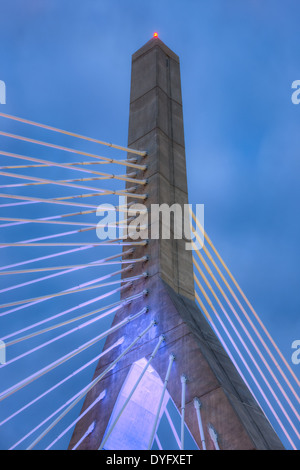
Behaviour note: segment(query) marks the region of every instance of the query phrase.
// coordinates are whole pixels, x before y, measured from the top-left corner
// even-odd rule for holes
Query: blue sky
[[[158,0],[149,2],[138,0],[87,0],[83,2],[76,0],[11,0],[0,5],[0,80],[4,80],[7,88],[7,105],[1,107],[1,111],[102,139],[126,145],[128,124],[131,55],[158,31],[160,38],[180,56],[189,194],[190,203],[205,203],[205,226],[206,230],[298,377],[300,366],[291,363],[291,343],[300,337],[299,248],[300,226],[298,214],[300,197],[299,174],[299,142],[300,108],[291,102],[291,83],[300,78],[300,65],[298,39],[300,6],[296,2],[219,0]],[[1,137],[0,146],[25,154],[23,144],[9,144]],[[21,132],[24,128],[1,120],[1,129]],[[27,135],[46,139],[46,135],[26,128]],[[56,142],[66,144],[65,138],[57,138]],[[4,255],[2,250],[4,265],[11,254]],[[32,148],[32,155],[40,155],[37,149]],[[26,297],[36,296],[27,290]],[[50,159],[51,152],[42,154]]]

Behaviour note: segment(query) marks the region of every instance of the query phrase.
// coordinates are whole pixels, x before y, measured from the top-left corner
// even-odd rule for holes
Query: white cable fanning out
[[[123,336],[111,346],[100,353],[89,361],[85,363],[60,381],[55,383],[52,387],[48,388],[42,393],[18,409],[6,418],[0,423],[0,427],[9,421],[52,392],[72,378],[90,366],[124,342],[124,338]],[[28,434],[21,439],[9,449],[11,450],[22,442],[33,433],[43,425],[56,414],[62,409],[70,403],[76,398],[77,394],[66,403],[65,403],[45,420],[36,427]]]
[[[112,313],[113,313],[140,297],[146,294],[144,290],[143,292],[119,301],[110,306],[103,307],[95,310],[70,319],[43,329],[8,342],[5,343],[6,348],[13,345],[40,335],[61,327],[65,326],[78,321],[89,317],[105,310],[105,312],[98,316],[88,322],[80,324],[78,328],[77,326],[73,331],[69,330],[68,335],[72,332],[82,328],[94,322],[104,318]],[[15,336],[20,333],[18,331],[9,336]],[[4,365],[5,366],[11,362],[7,361]],[[52,341],[51,339],[46,345],[50,344]],[[57,336],[54,340],[60,339]],[[25,354],[27,355],[27,351]],[[23,357],[23,355],[20,356]]]
[[[129,259],[121,259],[117,261],[108,261],[103,263],[103,259],[97,260],[87,265],[70,266],[66,266],[56,267],[59,269],[52,269],[50,266],[50,271],[58,271],[53,273],[26,281],[21,283],[12,285],[6,288],[0,289],[0,294],[6,292],[30,285],[36,284],[36,283],[48,280],[53,278],[84,269],[88,267],[99,266],[118,265],[135,264],[138,262],[143,261],[149,259],[146,257],[144,257],[139,260]],[[9,271],[10,274],[31,273],[48,271],[48,268],[38,268],[34,269],[26,270],[21,270]],[[107,274],[98,279],[98,281],[107,279],[111,274]],[[5,274],[5,271],[0,271],[0,275]],[[111,259],[119,257],[120,256],[112,256]],[[125,254],[128,250],[123,253]],[[65,289],[68,290],[73,290],[71,289]]]
[[[88,186],[75,184],[72,182],[73,180],[51,180],[46,178],[41,178],[35,177],[31,175],[30,176],[7,172],[0,171],[0,175],[5,176],[11,178],[22,179],[32,181],[37,183],[24,183],[23,186],[29,186],[35,184],[57,185],[64,187],[72,187],[92,190],[97,191],[97,188],[92,187]],[[145,179],[142,180],[134,178],[128,178],[125,176],[121,176],[110,174],[103,173],[102,175],[107,179],[113,179],[130,182],[137,184],[144,185],[147,183],[147,180]],[[82,181],[100,179],[98,178],[87,178],[80,180],[75,180],[73,181]]]
[[[69,250],[66,250],[58,252],[52,253],[52,254],[29,259],[22,261],[17,262],[19,263],[14,263],[6,265],[0,267],[0,271],[10,268],[22,266],[33,263],[45,260],[46,259],[50,259],[56,257],[65,255],[85,250],[92,248],[96,248],[93,246],[85,246],[83,247],[77,248]],[[6,247],[1,247],[4,248]]]
[[[99,155],[93,154],[76,149],[65,147],[47,142],[41,141],[35,139],[29,138],[22,136],[1,131],[0,130],[0,135],[22,141],[39,145],[58,150],[75,154],[97,159],[111,163],[125,166],[130,167],[135,167],[136,164],[127,161],[114,159],[105,157]]]
[[[33,182],[27,183],[12,184],[6,185],[1,185],[0,188],[13,187],[20,187],[42,185],[49,185],[54,184],[65,187],[73,187],[96,190],[96,188],[90,187],[85,188],[85,186],[73,185],[74,182],[96,181],[103,180],[110,180],[112,179],[129,182],[137,184],[144,185],[148,182],[146,179],[141,180],[130,176],[130,174],[126,175],[120,175],[104,173],[99,177],[94,177],[77,179],[59,180],[51,180],[44,178],[40,178],[32,176],[23,175],[19,174],[0,171],[0,175],[12,178],[28,180]],[[133,177],[136,173],[132,173]]]
[[[99,172],[95,170],[91,170],[83,168],[77,168],[78,163],[75,162],[75,166],[72,165],[72,163],[60,163],[35,157],[31,157],[26,155],[9,152],[0,149],[0,155],[6,156],[8,157],[26,161],[30,161],[50,167],[52,166],[54,167],[65,168],[63,169],[78,171],[83,173],[96,175],[101,176],[103,172]],[[120,162],[127,163],[128,161],[130,167],[136,170],[146,171],[148,165],[141,165],[134,162],[130,160],[120,161]],[[98,161],[97,164],[108,164],[112,163],[109,158],[108,161]]]
[[[7,341],[9,339],[13,337],[31,330],[37,327],[61,317],[67,314],[89,305],[103,299],[103,295],[99,297],[96,297],[85,302],[79,304],[73,307],[39,321],[29,325],[29,326],[22,328],[1,338],[3,341]],[[89,313],[94,314],[114,307],[118,305],[125,305],[130,302],[139,298],[142,296],[147,294],[146,290],[139,293],[125,298],[113,303],[114,304],[107,305],[95,310]],[[127,283],[129,284],[124,284],[120,287],[109,292],[104,296],[107,297],[110,295],[118,293],[126,289],[132,283]],[[8,341],[6,344],[9,345]]]
[[[82,269],[86,269],[87,268],[76,267],[78,268],[73,268],[62,270],[58,272],[48,275],[26,281],[22,283],[13,285],[6,288],[0,290],[0,293],[8,292],[12,290],[31,285],[36,284],[34,283],[45,281],[69,273],[73,273]],[[66,292],[71,291],[79,287],[81,288],[110,278],[116,274],[120,274],[120,271],[116,271],[115,273],[109,273],[93,280],[72,288],[65,289],[60,292]],[[122,268],[125,269],[127,268]]]
[[[145,180],[145,183],[142,183],[143,180],[136,179],[128,174],[129,177],[125,179],[124,175],[119,175],[123,178],[113,178],[113,176],[109,177],[104,176],[102,177],[96,177],[71,179],[59,180],[52,180],[60,183],[70,183],[77,182],[82,183],[88,181],[100,181],[114,179],[138,184],[147,184],[147,180]],[[22,183],[16,183],[6,184],[0,185],[1,189],[5,188],[26,187],[40,186],[45,185],[49,185],[53,183],[44,182],[40,182]],[[28,176],[27,180],[32,180],[32,178]],[[133,176],[137,173],[132,173]],[[68,185],[66,184],[65,187]]]
[[[191,215],[197,226],[201,231],[209,245],[213,251],[219,261],[229,276],[231,280],[246,303],[271,343],[285,365],[296,382],[299,388],[300,382],[294,372],[288,363],[275,342],[265,326],[251,304],[248,299],[228,268],[205,231],[193,212],[190,210]],[[243,312],[247,319],[250,324],[259,338],[269,355],[292,392],[296,397],[299,403],[300,401],[299,396],[294,390],[275,358],[258,332],[250,318],[250,317]],[[206,247],[203,245],[204,249]]]
[[[182,375],[181,378],[182,389],[181,398],[181,433],[180,446],[181,450],[184,450],[184,443],[185,423],[185,419],[186,391],[186,385],[187,379],[185,375]]]
[[[41,435],[36,438],[26,450],[32,450],[39,441],[64,417],[88,392],[93,389],[96,384],[121,360],[135,345],[143,336],[147,334],[150,329],[157,323],[153,320],[143,332],[137,336],[133,342],[109,365],[106,369],[87,386],[84,389],[80,395],[71,403],[67,409],[56,418]]]
[[[0,220],[5,221],[10,221],[13,223],[0,224],[0,229],[13,226],[17,226],[26,224],[31,223],[39,223],[65,225],[69,225],[87,227],[93,228],[105,226],[118,227],[120,226],[122,229],[122,224],[128,223],[134,220],[134,215],[126,219],[119,220],[112,224],[93,224],[87,223],[59,221],[55,219],[62,219],[68,217],[81,215],[85,215],[91,213],[97,213],[96,209],[91,211],[83,211],[76,213],[72,213],[62,214],[54,216],[42,218],[33,219],[0,217]],[[134,202],[129,204],[128,204],[126,209],[124,209],[120,206],[110,206],[112,207],[105,206],[104,209],[108,211],[121,212],[127,213],[131,211],[130,207],[136,203]],[[57,237],[63,235],[67,234],[69,232],[65,232],[33,239],[27,239],[20,242],[26,242],[43,240]],[[146,213],[146,211],[141,212],[139,213]]]
[[[71,269],[62,271],[45,276],[29,281],[33,284],[34,283],[49,279],[55,277],[71,272],[76,271],[80,269],[86,269],[84,268],[73,268]],[[17,311],[31,306],[37,303],[44,301],[48,299],[44,299],[25,304],[19,306],[0,314],[0,317]],[[84,287],[106,279],[109,274],[96,278],[81,285],[81,287]],[[120,289],[114,289],[100,296],[96,297],[96,299],[102,299],[118,291]],[[18,285],[12,286],[6,289],[2,289],[3,293],[6,290],[10,290],[14,287],[18,288]],[[65,289],[63,292],[71,291],[75,289],[73,288]],[[50,256],[42,257],[42,259],[48,258],[54,256],[48,255]],[[126,250],[123,255],[127,254],[130,250]],[[129,281],[126,285],[132,285]],[[41,260],[38,258],[32,261]],[[70,252],[76,251],[78,250],[70,250]],[[64,254],[66,252],[60,252],[60,254]],[[23,283],[24,285],[28,283]],[[90,247],[85,247],[88,248]],[[105,258],[108,259],[110,258]]]
[[[101,140],[89,137],[76,133],[64,130],[51,126],[45,124],[39,123],[26,119],[4,113],[0,113],[0,117],[20,122],[37,127],[38,127],[58,133],[61,133],[73,137],[106,146],[130,153],[142,156],[146,156],[148,152],[129,148],[110,143],[102,141]]]
[[[115,195],[145,200],[149,196],[146,194],[138,194],[134,192],[129,192],[130,189],[135,190],[135,188],[128,188],[128,190],[110,191],[105,192],[81,195],[75,195],[57,198],[53,198],[47,199],[42,198],[11,194],[1,193],[0,198],[6,199],[10,199],[28,201],[34,202],[36,203],[41,202],[46,203],[68,205],[72,205],[76,207],[85,207],[97,209],[99,206],[89,204],[64,202],[68,199],[104,196],[111,195]],[[1,204],[0,207],[9,207],[19,205],[25,205],[21,203],[12,203],[10,204]],[[105,206],[100,208],[105,211]],[[109,209],[112,210],[112,208]]]
[[[273,397],[296,434],[298,439],[300,435],[291,418],[285,407],[277,395],[263,371],[248,347],[244,340],[239,331],[228,314],[222,303],[197,263],[193,257],[193,262],[204,281],[218,303],[223,312],[242,345],[252,362],[258,372],[271,393]],[[292,403],[288,400],[289,404],[297,417],[297,412]],[[240,351],[238,350],[239,355],[241,355]],[[212,277],[214,275],[211,273]],[[199,285],[200,288],[200,282]]]
[[[290,405],[293,409],[293,407],[287,395],[260,349],[256,343],[247,327],[242,320],[216,279],[201,254],[196,250],[197,255],[200,260],[214,281],[240,325],[247,335],[251,343],[260,357],[265,366],[283,395]],[[244,308],[241,304],[233,291],[222,273],[206,248],[204,250],[206,255],[213,265],[227,288],[233,297],[245,317],[248,321],[253,330],[275,365],[277,369],[287,384],[297,400],[300,404],[300,399],[297,393],[292,386],[276,360],[265,342],[249,316]],[[295,409],[294,411],[298,420],[300,420],[300,416]],[[194,232],[197,238],[199,238],[196,232]]]
[[[98,206],[89,204],[80,203],[55,200],[56,199],[49,199],[41,198],[10,194],[0,193],[0,198],[9,199],[28,201],[30,201],[30,203],[44,203],[60,205],[64,205],[76,207],[80,207],[92,209],[98,209]],[[1,203],[0,208],[15,206],[16,205],[27,204],[29,203],[12,203],[10,204],[2,204]],[[103,210],[105,209],[104,207]]]
[[[197,255],[209,274],[212,278],[215,284],[223,296],[241,327],[246,334],[252,345],[262,361],[275,383],[281,392],[298,419],[299,422],[300,416],[291,401],[287,394],[281,385],[275,374],[269,365],[263,354],[253,338],[251,333],[243,322],[239,315],[229,300],[224,291],[217,280],[212,272],[201,254],[196,250]],[[200,274],[201,274],[199,267],[197,263],[194,258],[194,263],[196,267]],[[300,400],[295,391],[295,395],[299,402]],[[300,434],[298,432],[298,438],[300,438]],[[257,363],[252,359],[255,365]],[[278,402],[280,407],[283,406]],[[261,370],[256,366],[259,371]],[[273,393],[270,388],[270,390],[273,395]]]
[[[52,165],[48,164],[44,163],[45,164],[40,163],[42,164],[19,165],[10,165],[0,166],[0,169],[15,169],[34,168],[45,168],[50,166]],[[63,162],[59,164],[64,165],[68,167],[78,166],[95,165],[99,165],[108,164],[107,162],[99,161],[83,161],[79,162]],[[127,160],[132,163],[136,163],[138,159],[134,158]],[[120,176],[130,176],[130,174],[123,175]]]
[[[71,334],[78,331],[99,321],[117,311],[121,307],[115,306],[117,307],[112,308],[106,312],[78,325],[78,326],[68,330],[65,332],[49,340],[44,342],[33,348],[15,357],[8,361],[7,360],[4,365],[3,363],[3,367],[6,367],[29,355],[38,351],[45,347],[46,347],[61,339],[66,337]],[[33,337],[44,332],[42,331],[35,334],[29,336]],[[65,325],[59,324],[61,325],[55,325],[54,329]],[[78,318],[73,321],[79,320]],[[23,338],[20,339],[23,340]]]
[[[106,394],[106,390],[104,390],[78,417],[74,420],[47,446],[45,450],[49,450],[55,444],[70,430],[89,412],[92,408],[104,398]],[[95,426],[95,422],[93,422],[89,427],[85,434],[82,437],[72,450],[75,450],[88,435],[93,431]]]
[[[40,224],[59,225],[76,226],[85,227],[96,228],[97,224],[86,223],[82,222],[70,222],[66,221],[50,220],[35,219],[21,218],[4,217],[0,217],[0,221],[13,222],[35,223]],[[14,225],[12,224],[0,224],[0,229],[9,226]]]
[[[253,372],[246,359],[244,354],[242,354],[240,350],[224,324],[216,309],[214,307],[200,283],[194,273],[194,277],[196,281],[198,286],[215,314],[218,320],[221,325],[222,329],[226,334],[235,350],[242,362],[250,376],[263,398],[266,404],[270,410],[280,427],[294,449],[296,449],[295,443],[293,441],[287,430],[280,419],[268,397],[265,393]],[[251,388],[245,376],[242,372],[230,351],[225,340],[223,340],[222,336],[215,326],[214,322],[210,318],[210,323],[212,324],[215,331],[223,346],[239,373],[243,380],[246,384],[252,395],[258,404],[260,402]],[[196,298],[199,303],[201,310],[205,312],[205,307],[203,303],[199,297],[196,292]],[[220,306],[224,314],[227,315],[227,312],[223,308],[222,304],[220,302]],[[233,325],[233,328],[238,337],[239,333]],[[242,342],[244,341],[240,338],[239,338]],[[207,312],[206,314],[207,318],[208,316]]]
[[[0,309],[27,303],[34,302],[40,300],[54,298],[66,295],[72,294],[89,290],[99,288],[105,287],[123,282],[129,282],[137,280],[143,277],[147,277],[147,273],[142,273],[142,274],[131,277],[126,278],[115,281],[99,284],[82,288],[78,288],[66,291],[62,291],[57,293],[51,294],[46,295],[28,299],[24,299],[19,301],[16,301],[0,305]],[[120,273],[129,269],[125,268],[117,272]]]
[[[84,267],[76,267],[78,268],[73,268],[59,271],[51,274],[26,281],[22,283],[16,284],[0,290],[0,294],[6,292],[31,285],[54,278],[60,276],[70,273],[73,273],[82,269],[87,269]],[[79,286],[68,288],[60,292],[70,292],[74,290],[79,287],[81,288],[90,285],[94,284],[97,282],[103,281],[110,278],[113,273],[109,273],[107,274],[84,283]],[[38,303],[38,301],[32,301],[30,304]],[[40,301],[47,300],[48,296],[44,299],[38,300]],[[115,272],[118,274],[120,271]]]
[[[109,329],[103,332],[99,335],[85,343],[79,347],[68,353],[39,370],[5,390],[0,394],[0,401],[2,401],[47,373],[71,359],[85,350],[119,329],[137,318],[143,314],[147,312],[147,308],[143,308],[143,309],[134,315],[130,315],[120,322]]]
[[[101,192],[92,193],[84,194],[78,194],[70,196],[66,196],[57,198],[52,198],[55,200],[63,200],[72,199],[83,198],[94,197],[111,195],[115,195],[134,198],[144,200],[148,198],[148,195],[143,193],[142,194],[138,194],[135,192],[137,188],[136,187],[132,187],[122,190],[109,190]]]
[[[96,224],[77,222],[71,222],[52,220],[33,219],[21,218],[16,218],[0,217],[0,221],[11,221],[25,223],[33,223],[42,224],[70,226],[88,227],[89,228],[78,229],[77,232],[82,232],[88,230],[96,229],[98,227],[112,227],[116,228],[119,227],[123,228],[127,226],[123,226],[122,224],[126,224],[134,220],[134,216],[127,219],[120,220],[110,224],[102,224],[100,223]],[[0,224],[0,229],[9,226],[16,225],[14,224]],[[56,236],[62,236],[70,232],[64,232],[56,234]],[[39,239],[45,239],[44,237]]]
[[[53,243],[22,243],[18,242],[12,243],[0,243],[0,247],[53,247],[74,246],[95,246],[93,247],[102,246],[143,246],[147,245],[147,241],[138,242],[136,241],[120,241],[124,239],[119,238],[117,239],[110,240],[107,242],[85,242]]]
[[[72,253],[84,250],[91,248],[93,248],[92,246],[88,246],[86,247],[82,247],[75,249],[59,252],[54,253],[50,255],[42,256],[44,257],[33,258],[20,262],[0,267],[0,271],[10,268],[17,267],[43,260],[48,259],[59,256],[63,256],[63,255]],[[123,253],[119,253],[110,257],[105,258],[102,260],[107,261],[111,259],[126,255],[130,253],[131,255],[133,252],[134,248],[130,248]]]
[[[71,378],[73,377],[92,364],[120,345],[124,342],[124,337],[122,337],[117,341],[110,347],[106,349],[90,361],[84,364],[84,365],[77,369],[68,376],[59,382],[49,389],[48,389],[40,395],[30,402],[26,404],[20,409],[1,423],[0,422],[0,426],[27,408],[41,399]],[[9,448],[9,450],[13,450],[25,440],[33,434],[40,428],[72,402],[78,397],[82,390],[80,390],[46,418],[36,426],[29,432],[15,443],[14,445]]]
[[[61,232],[54,234],[41,237],[38,237],[21,241],[18,240],[16,243],[20,243],[22,244],[26,244],[25,246],[31,246],[29,244],[46,240],[58,238],[73,235],[78,233],[82,233],[82,232],[94,230],[94,228],[84,228],[86,229],[73,230],[71,231]],[[19,266],[33,262],[36,258],[31,259],[33,260],[28,260],[24,262],[17,263],[16,262],[14,266]],[[116,225],[115,228],[119,228],[120,229],[124,228],[124,226],[120,225]],[[4,249],[9,247],[6,246],[1,246],[1,243],[0,245],[0,249]],[[55,254],[52,256],[49,255],[49,258],[54,257],[55,257]],[[3,265],[0,269],[0,271],[4,269]],[[56,254],[59,256],[61,252],[60,252]],[[128,222],[132,221],[128,218]],[[117,241],[120,239],[116,239],[113,241]],[[44,259],[48,259],[47,255]],[[109,225],[113,227],[115,226],[111,225]],[[101,224],[98,226],[102,226]],[[74,252],[76,251],[78,250],[74,250]]]
[[[135,264],[140,262],[144,262],[148,260],[148,256],[144,256],[136,259],[127,259],[116,261],[104,262],[106,263],[100,262],[93,262],[86,264],[69,265],[63,266],[50,266],[42,268],[38,268],[32,269],[22,270],[6,271],[0,272],[0,276],[3,275],[10,275],[17,274],[32,273],[48,271],[52,271],[77,268],[95,267],[112,265],[119,264]],[[0,292],[1,294],[1,289]]]
[[[73,194],[69,196],[56,197],[52,199],[54,200],[60,200],[75,199],[80,198],[97,197],[101,196],[114,195],[127,196],[128,194],[132,195],[132,193],[136,191],[136,187],[130,187],[130,188],[119,190],[114,191],[108,190],[101,190],[100,188],[100,192],[93,193],[79,194]],[[143,195],[144,199],[146,195]],[[142,195],[138,195],[138,197],[140,196]],[[136,196],[136,194],[133,195]]]
[[[69,183],[78,182],[80,183],[88,181],[100,181],[105,180],[112,179],[114,175],[113,175],[109,178],[106,176],[91,177],[87,178],[82,178],[59,180],[54,180],[60,183]],[[48,185],[49,183],[41,181],[41,182],[19,183],[14,183],[2,185],[0,185],[0,188],[4,188],[23,187],[35,186]],[[136,183],[143,180],[141,180],[135,179],[136,173],[137,172],[131,172],[133,173],[128,173],[128,176],[130,180],[129,182]],[[122,177],[122,178],[127,176],[125,175],[117,175]],[[28,177],[29,180],[32,180],[32,177]],[[145,185],[148,182],[146,181]]]
[[[62,219],[68,217],[74,216],[78,216],[90,214],[94,214],[98,211],[94,209],[94,210],[83,211],[61,214],[53,216],[34,219],[27,219],[5,218],[0,218],[0,220],[5,221],[11,221],[15,220],[15,222],[0,225],[0,229],[6,227],[23,225],[29,223],[36,221],[41,221],[41,223],[46,222],[56,221],[56,219]],[[123,206],[106,206],[104,210],[118,212],[127,213],[131,210],[133,210],[129,208],[136,203],[134,201],[130,203]],[[145,209],[144,213],[148,212]],[[129,221],[132,219],[130,218],[127,220]],[[123,222],[122,220],[118,223]],[[32,203],[27,203],[30,204]]]

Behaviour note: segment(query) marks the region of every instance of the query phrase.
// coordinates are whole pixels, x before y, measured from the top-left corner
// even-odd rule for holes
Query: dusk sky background
[[[0,105],[0,111],[125,146],[127,142],[131,63],[131,55],[152,37],[156,30],[161,40],[180,57],[189,197],[190,204],[205,204],[205,229],[279,347],[295,374],[300,378],[300,366],[292,363],[292,341],[300,339],[300,252],[299,247],[300,231],[299,212],[300,190],[299,180],[300,162],[299,147],[300,107],[291,103],[292,81],[300,79],[299,32],[300,5],[295,1],[223,0],[154,0],[150,2],[143,0],[42,0],[11,0],[0,2],[0,80],[6,81],[6,105]],[[0,129],[71,146],[87,146],[43,131],[13,123],[0,118]],[[4,430],[0,428],[0,447],[6,449],[29,430],[28,420],[21,415]],[[0,136],[0,149],[54,159],[51,152],[11,142]],[[8,372],[2,368],[4,389],[19,379],[17,367]],[[21,323],[17,313],[14,322],[4,316],[3,330],[7,335]],[[1,250],[1,266],[10,264],[16,255],[11,249]],[[20,299],[43,295],[38,286],[20,293]],[[30,238],[28,227],[22,228],[22,237],[14,226],[14,241]],[[8,409],[16,409],[12,398],[0,413],[5,418]],[[62,285],[49,283],[45,293],[60,290]],[[30,393],[25,391],[17,403],[25,403]],[[98,154],[111,156],[110,151],[100,148]],[[1,303],[16,300],[4,295]],[[5,165],[18,163],[14,160],[5,159]],[[39,423],[38,410],[37,416],[28,414]],[[67,447],[67,438],[59,445]],[[3,184],[12,183],[2,177]],[[22,217],[22,207],[16,216]]]

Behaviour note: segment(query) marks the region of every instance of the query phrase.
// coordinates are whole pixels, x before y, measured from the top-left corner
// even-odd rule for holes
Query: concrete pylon
[[[185,421],[200,450],[202,447],[194,401],[195,397],[199,398],[207,449],[214,448],[208,429],[210,423],[217,430],[220,448],[225,450],[250,449],[283,449],[281,442],[239,375],[225,351],[196,304],[194,298],[192,252],[185,249],[185,240],[170,239],[150,239],[148,245],[137,247],[131,257],[138,258],[148,254],[148,262],[135,264],[133,270],[125,276],[132,276],[147,271],[149,277],[137,281],[122,293],[123,298],[148,290],[148,296],[140,298],[118,311],[114,318],[113,325],[131,314],[135,314],[147,305],[149,311],[107,338],[104,349],[113,345],[123,335],[125,341],[100,360],[95,371],[95,378],[155,319],[157,323],[87,395],[82,411],[86,410],[105,389],[107,394],[76,425],[69,447],[73,448],[86,432],[90,425],[95,422],[94,429],[77,448],[80,449],[98,449],[101,443],[116,403],[134,363],[143,359],[148,360],[161,334],[165,336],[165,341],[161,346],[151,365],[163,382],[171,353],[175,356],[167,389],[179,411],[181,404],[181,375],[187,377]],[[145,204],[149,209],[152,204],[188,204],[188,198],[182,104],[179,57],[158,38],[153,38],[132,56],[132,71],[128,147],[148,151],[147,157],[138,157],[148,167],[136,177],[148,178],[148,185],[138,188],[139,193],[144,192],[148,194]],[[118,438],[119,447],[103,447],[107,449],[145,449],[143,442],[137,438],[148,430],[152,418],[147,415],[152,405],[147,407],[145,402],[146,412],[137,416],[131,415]],[[127,433],[136,436],[133,448],[126,438]]]

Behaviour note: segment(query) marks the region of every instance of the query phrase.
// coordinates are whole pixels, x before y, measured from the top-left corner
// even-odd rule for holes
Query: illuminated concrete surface
[[[284,449],[270,424],[247,388],[224,349],[194,301],[194,290],[192,254],[186,250],[184,240],[151,240],[146,247],[137,247],[132,256],[136,258],[149,255],[148,263],[135,265],[129,276],[140,274],[147,269],[149,278],[137,281],[130,289],[122,293],[123,298],[148,288],[149,293],[147,297],[135,301],[116,314],[113,324],[149,305],[149,312],[108,338],[104,347],[108,349],[121,335],[125,337],[124,343],[115,351],[106,355],[96,368],[95,377],[127,347],[130,343],[153,319],[157,320],[157,326],[151,329],[147,334],[88,395],[83,406],[84,411],[103,390],[107,389],[107,395],[76,427],[70,443],[70,448],[78,441],[92,422],[96,422],[95,429],[83,442],[79,449],[97,449],[101,443],[120,393],[133,364],[143,358],[148,359],[160,335],[164,333],[166,340],[151,364],[163,381],[168,365],[169,354],[173,353],[176,357],[168,385],[168,391],[179,412],[181,403],[181,375],[187,376],[185,421],[200,450],[201,442],[193,401],[196,396],[201,400],[205,436],[208,450],[214,448],[207,427],[210,422],[218,432],[220,448],[230,450],[245,449]],[[132,72],[128,145],[133,148],[147,151],[149,155],[138,159],[148,166],[147,172],[140,172],[136,177],[148,177],[149,183],[141,190],[148,194],[147,205],[177,202],[184,205],[188,201],[179,58],[157,38],[153,38],[132,56]],[[126,442],[127,449],[140,449],[145,443],[140,433],[139,439],[131,442]],[[130,419],[131,424],[151,407],[145,404],[144,408],[136,407],[137,415]],[[113,445],[118,446],[127,439],[120,435]],[[124,420],[121,434],[127,428]],[[153,399],[147,395],[150,404]]]

